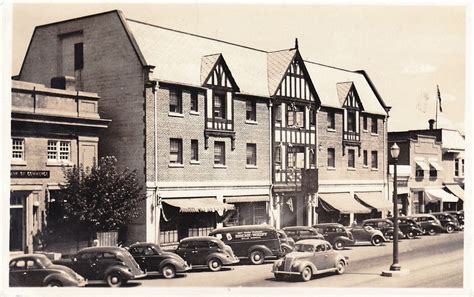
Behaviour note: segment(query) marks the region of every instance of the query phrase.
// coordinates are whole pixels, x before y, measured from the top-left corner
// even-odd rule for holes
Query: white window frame
[[[71,162],[71,141],[59,140],[48,140],[47,145],[47,158],[48,162],[67,163]]]
[[[24,161],[25,159],[25,140],[22,138],[12,138],[12,160],[17,161]],[[18,157],[15,156],[15,154],[18,154]],[[18,142],[20,143],[15,143]]]

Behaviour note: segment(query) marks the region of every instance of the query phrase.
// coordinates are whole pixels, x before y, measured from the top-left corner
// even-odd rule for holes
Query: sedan
[[[39,254],[30,254],[13,258],[9,264],[9,284],[13,287],[41,287],[45,286],[50,287],[77,286],[86,286],[86,280],[81,276],[68,267],[60,265],[54,265],[45,255]]]

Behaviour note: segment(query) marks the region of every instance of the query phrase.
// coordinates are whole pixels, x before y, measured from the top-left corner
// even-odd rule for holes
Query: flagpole
[[[436,98],[435,101],[436,99],[436,114],[435,125],[435,129],[437,129],[438,117],[438,100],[440,99]],[[438,84],[437,86],[437,90],[439,90]]]

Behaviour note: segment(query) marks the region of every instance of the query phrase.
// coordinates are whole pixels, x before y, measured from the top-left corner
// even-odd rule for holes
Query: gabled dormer
[[[343,146],[358,146],[360,149],[360,114],[364,109],[357,91],[355,87],[353,82],[344,82],[340,83],[337,83],[337,91],[340,102],[344,111],[343,122]]]
[[[232,149],[234,149],[235,134],[234,127],[234,120],[233,97],[235,92],[239,92],[239,88],[233,77],[231,72],[222,54],[203,56],[201,63],[201,85],[207,89],[207,93],[205,105],[205,147],[208,148],[208,138],[212,136],[219,137],[231,137],[232,141]]]

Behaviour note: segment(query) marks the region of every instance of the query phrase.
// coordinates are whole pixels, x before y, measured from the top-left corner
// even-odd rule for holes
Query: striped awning
[[[165,203],[171,206],[179,208],[181,213],[187,213],[210,212],[221,212],[234,209],[234,205],[220,202],[215,198],[170,198],[166,199],[163,199],[163,203]]]
[[[338,211],[343,214],[354,213],[370,213],[372,210],[364,206],[355,200],[356,199],[347,192],[343,193],[335,193],[319,194],[319,197],[322,202],[325,203],[334,209]]]
[[[224,197],[225,202],[228,203],[238,203],[257,202],[266,202],[270,201],[270,199],[268,195],[252,195],[250,196],[238,196]]]
[[[421,168],[421,169],[425,171],[429,171],[429,169],[430,169],[428,164],[426,162],[419,160],[414,162]]]
[[[442,171],[443,169],[443,168],[440,164],[435,161],[429,161],[430,165],[436,169],[438,171]]]
[[[378,191],[376,192],[356,192],[355,194],[357,199],[361,200],[364,203],[371,207],[380,211],[385,210],[389,210],[393,208],[393,206],[391,202],[386,199],[384,199],[382,192]]]
[[[445,186],[447,187],[449,191],[450,191],[456,196],[462,200],[464,201],[464,191],[459,185],[455,184],[446,184]]]
[[[427,201],[425,202],[435,202],[439,201],[446,202],[458,202],[459,198],[451,194],[440,188],[436,188],[434,189],[425,189],[425,196]]]

